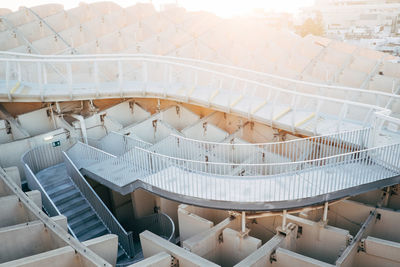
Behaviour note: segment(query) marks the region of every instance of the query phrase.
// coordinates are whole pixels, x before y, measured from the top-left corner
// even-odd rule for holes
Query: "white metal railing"
[[[212,163],[199,162],[169,157],[141,149],[132,150],[132,157],[136,159],[135,163],[145,172],[149,174],[147,181],[168,191],[179,193],[186,193],[188,187],[193,189],[189,191],[200,192],[204,186],[207,182],[207,188],[213,188],[217,189],[223,187],[221,179],[227,182],[222,190],[212,190],[200,193],[212,199],[225,199],[227,190],[231,190],[229,186],[241,181],[246,183],[259,182],[259,186],[253,188],[250,194],[254,194],[256,196],[244,196],[250,199],[263,200],[263,196],[267,195],[273,199],[264,199],[274,201],[299,198],[308,196],[328,193],[358,185],[399,175],[400,171],[400,144],[363,150],[319,159],[300,162],[282,163],[265,165],[255,164],[246,165],[246,168],[254,168],[253,172],[260,175],[248,177],[221,175],[234,166],[232,164]],[[285,190],[275,192],[276,188],[278,182]],[[170,180],[179,180],[179,184],[166,182]]]
[[[208,162],[213,162],[242,163],[251,157],[254,162],[265,163],[292,162],[322,158],[334,155],[365,149],[370,143],[371,127],[357,130],[348,131],[332,134],[291,140],[287,141],[266,143],[221,143],[197,140],[173,134],[148,149],[157,153],[183,159],[191,159]]]
[[[81,58],[91,59],[100,57],[105,58],[143,57],[157,59],[169,60],[197,66],[202,66],[209,69],[222,70],[226,73],[237,75],[266,83],[292,88],[292,89],[302,91],[302,87],[311,88],[316,89],[315,93],[320,95],[336,97],[340,99],[350,99],[351,95],[359,97],[359,101],[363,101],[370,100],[367,103],[379,106],[384,107],[389,99],[393,98],[397,101],[400,101],[400,96],[392,93],[388,93],[381,91],[367,90],[353,87],[334,85],[312,82],[289,78],[282,76],[229,65],[222,64],[203,60],[188,58],[169,56],[164,56],[148,54],[103,54],[99,55],[95,54],[89,54],[87,55],[80,55]],[[69,59],[75,57],[70,55],[60,55],[55,57],[54,55],[36,55],[3,51],[5,52],[0,52],[0,56],[6,57],[27,58],[49,58],[47,59],[58,58]],[[368,96],[365,98],[360,98],[361,95]]]
[[[131,149],[121,157],[115,158],[110,165],[97,174],[112,183],[123,184],[129,184],[139,179],[154,186],[173,193],[211,200],[238,201],[246,202],[259,201],[276,201],[305,198],[337,191],[393,177],[400,175],[400,144],[373,148],[331,156],[323,158],[298,162],[263,164],[241,164],[219,163],[181,159],[159,154],[140,148]],[[253,175],[245,176],[229,174],[236,168],[244,169]],[[89,154],[83,150],[92,148],[79,142],[76,146],[83,154]],[[116,175],[112,166],[118,166],[119,170],[124,169],[125,173],[121,172]],[[247,193],[239,192],[242,186],[248,189]]]
[[[256,173],[259,175],[249,175],[256,177],[261,175],[264,176],[280,174],[285,174],[296,171],[296,172],[306,170],[312,168],[316,168],[329,166],[333,164],[344,164],[348,163],[346,160],[359,159],[361,155],[367,156],[375,151],[389,152],[392,146],[396,147],[396,153],[392,155],[393,157],[400,154],[396,154],[400,143],[392,145],[349,152],[321,158],[292,162],[262,163],[244,163],[240,164],[217,162],[208,162],[186,159],[172,157],[156,153],[140,148],[135,148],[124,155],[121,160],[128,160],[137,164],[139,168],[143,168],[147,171],[151,171],[154,166],[157,171],[162,170],[158,166],[162,166],[163,162],[170,163],[174,166],[178,166],[187,171],[202,173],[210,173],[229,176],[230,170],[234,169],[238,167],[252,170],[251,173]],[[380,158],[374,153],[375,157],[369,159],[384,162],[400,161],[400,158]],[[400,165],[391,164],[395,168],[399,168]],[[147,154],[150,157],[142,156]]]
[[[170,217],[166,214],[161,212],[157,212],[159,213],[152,214],[135,220],[132,226],[133,229],[138,236],[141,233],[146,230],[150,231],[164,238],[173,243],[175,243],[175,227],[174,223]]]
[[[339,131],[343,120],[354,120],[364,125],[368,124],[374,112],[385,110],[381,105],[367,104],[340,98],[331,97],[324,94],[304,92],[299,90],[287,89],[280,85],[270,84],[234,74],[224,72],[226,68],[215,70],[165,57],[153,57],[146,55],[75,56],[45,56],[41,57],[15,56],[4,57],[0,58],[0,62],[5,65],[0,74],[5,83],[4,88],[11,100],[14,92],[15,84],[19,82],[31,87],[35,97],[50,99],[54,97],[84,98],[134,96],[142,96],[147,94],[157,96],[189,99],[194,102],[205,105],[213,105],[220,109],[235,110],[235,106],[241,98],[261,99],[259,107],[268,103],[272,110],[264,120],[272,122],[278,119],[279,108],[283,105],[291,111],[290,128],[296,129],[296,111],[303,111],[312,112],[312,119],[317,121],[321,115],[334,117],[339,121],[338,128]],[[68,78],[66,84],[44,67],[44,63],[51,63],[63,71]],[[237,111],[252,116],[257,111],[258,107],[254,107],[255,104],[250,104],[245,108]],[[102,80],[99,69],[111,76],[111,80]],[[379,96],[389,97],[398,97],[379,93],[372,93],[375,100]],[[217,101],[215,97],[224,93],[224,98]],[[200,89],[198,93],[193,96],[194,88]],[[354,90],[358,94],[364,94],[363,90]],[[365,94],[371,94],[369,90]]]

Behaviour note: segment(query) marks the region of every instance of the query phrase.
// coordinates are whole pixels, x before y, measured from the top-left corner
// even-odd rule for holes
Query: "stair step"
[[[51,198],[55,196],[63,194],[72,190],[75,189],[74,185],[71,183],[67,183],[60,185],[47,190],[47,193],[50,197]]]
[[[53,198],[52,199],[54,203],[58,206],[70,200],[80,196],[80,192],[75,188],[75,189],[69,191],[62,194],[58,195]]]
[[[80,242],[84,241],[98,237],[109,233],[107,229],[103,226],[105,225],[100,225],[95,228],[89,231],[84,232],[82,235],[78,236],[77,236]]]
[[[86,201],[82,196],[81,196],[70,200],[62,204],[57,207],[61,213],[63,213],[67,211],[72,207],[78,206],[79,205]]]
[[[86,222],[82,222],[76,225],[76,227],[72,229],[74,232],[76,236],[80,236],[89,231],[93,229],[99,227],[97,226],[103,225],[104,227],[103,223],[97,218],[95,216],[93,219]]]
[[[41,184],[46,190],[46,192],[48,188],[56,187],[63,184],[68,183],[72,180],[68,177],[62,177],[62,178],[46,180],[40,179],[39,180]]]
[[[76,227],[81,223],[83,223],[92,220],[92,219],[97,217],[97,215],[91,210],[87,212],[86,212],[80,216],[78,216],[74,218],[68,220],[68,224],[70,225],[71,229]]]
[[[72,208],[63,213],[67,218],[69,220],[71,220],[91,210],[91,207],[85,202],[80,205]]]

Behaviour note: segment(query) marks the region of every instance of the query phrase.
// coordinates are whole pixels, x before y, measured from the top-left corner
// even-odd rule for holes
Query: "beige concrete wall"
[[[181,267],[202,266],[206,267],[219,266],[205,259],[180,247],[175,245],[168,241],[148,231],[146,231],[140,234],[140,241],[142,246],[143,252],[144,257],[147,258],[164,251],[169,254],[176,258],[179,262],[179,266]]]
[[[119,222],[123,225],[129,225],[134,219],[134,212],[130,193],[124,196],[120,194],[117,192],[110,190],[114,209],[116,218],[117,218]]]
[[[58,237],[51,232],[47,230],[43,223],[39,221],[32,222],[6,227],[0,228],[0,240],[7,240],[7,242],[1,242],[0,245],[0,263],[2,263],[13,260],[37,254],[50,250],[65,246],[65,243]],[[65,216],[57,216],[52,219],[66,230],[67,230],[67,220]]]
[[[164,252],[161,252],[154,255],[139,262],[129,266],[130,267],[171,267],[172,263],[172,258],[168,253]]]
[[[288,215],[288,221],[293,223],[302,228],[302,233],[296,241],[296,247],[293,251],[325,262],[333,264],[337,258],[338,254],[345,248],[349,237],[349,232],[346,230],[327,225],[325,226],[321,223],[312,221],[302,218],[296,216]]]
[[[333,226],[344,229],[348,229],[351,235],[355,236],[359,229],[361,224],[364,222],[374,208],[373,207],[356,202],[347,200],[345,200],[329,206],[328,217],[328,223]],[[321,210],[318,212],[322,212]]]
[[[222,233],[224,229],[229,228],[236,230],[240,230],[240,220],[235,218],[228,218],[211,228],[188,239],[183,242],[182,247],[204,258],[217,263],[221,262],[221,255],[220,251],[223,242]]]
[[[371,237],[370,236],[365,239],[364,243],[365,251],[368,254],[373,255],[379,257],[388,258],[386,259],[391,260],[397,262],[399,266],[400,264],[400,243],[396,242],[393,242],[377,238]]]
[[[276,263],[273,264],[273,266],[282,267],[296,266],[297,267],[332,267],[335,265],[328,264],[324,262],[305,256],[291,251],[283,248],[278,248],[276,251]]]
[[[261,245],[261,240],[255,238],[248,235],[243,237],[239,235],[240,232],[227,228],[223,230],[223,241],[221,245],[220,254],[220,262],[219,262],[221,266],[232,266],[239,262],[245,258],[258,249]]]
[[[21,179],[18,167],[14,166],[12,166],[10,167],[4,168],[4,170],[15,183],[20,187],[21,187]]]
[[[182,204],[179,207],[189,212],[197,215],[216,224],[220,223],[222,221],[228,217],[230,216],[228,211],[224,210],[220,210],[194,206],[190,205]]]
[[[60,267],[83,267],[94,266],[87,262],[75,252],[73,248],[67,246],[64,247],[48,251],[38,254],[22,258],[12,261],[0,264],[1,267],[51,267],[55,266]],[[83,242],[87,247],[108,262],[114,265],[116,260],[117,252],[117,245],[118,243],[116,235],[107,235]]]
[[[272,266],[270,259],[271,254],[275,251],[276,247],[280,246],[282,245],[285,238],[283,235],[276,235],[263,245],[257,250],[241,261],[234,266],[237,267],[268,267]]]
[[[160,209],[160,211],[167,214],[173,221],[175,225],[175,234],[177,235],[179,232],[178,210],[178,207],[180,204],[181,203],[177,202],[162,198],[159,197],[157,200],[157,205]]]
[[[84,242],[82,243],[88,247],[95,253],[111,264],[115,265],[117,260],[118,244],[118,236],[113,234],[107,234]]]
[[[131,197],[134,211],[135,218],[140,218],[154,213],[154,208],[156,205],[156,196],[144,190],[140,189],[131,193]]]
[[[275,262],[271,261],[271,257],[275,252],[278,247],[290,249],[294,249],[297,237],[297,233],[298,229],[296,225],[289,223],[287,226],[286,232],[284,233],[279,232],[258,249],[240,262],[234,266],[237,267],[249,267],[247,266],[256,267],[265,267],[274,266]]]
[[[13,166],[11,167],[4,168],[4,170],[15,183],[18,187],[21,187],[21,180],[18,168],[19,167]],[[12,193],[5,184],[3,180],[0,180],[0,197],[12,194]]]
[[[370,235],[371,236],[396,242],[400,242],[400,232],[398,228],[400,224],[400,212],[386,209],[377,209],[377,213],[380,214],[380,219],[375,220],[375,222],[372,228]]]
[[[250,229],[250,232],[251,236],[255,237],[262,240],[263,243],[265,243],[273,237],[275,236],[276,232],[276,228],[282,224],[282,216],[280,215],[276,215],[278,216],[273,216],[258,218],[257,219],[247,220],[246,226]]]
[[[178,209],[179,232],[179,235],[181,242],[185,240],[214,226],[214,223],[195,214],[190,212],[189,206],[185,205],[186,204],[181,204]]]
[[[357,252],[359,253],[354,253],[354,260],[353,260],[351,265],[347,265],[347,266],[356,267],[384,267],[398,267],[400,263],[396,261],[392,261],[384,258],[368,254],[364,252]]]
[[[8,196],[0,197],[0,228],[14,225],[19,224],[30,221],[36,220],[36,217],[19,201],[17,196],[13,195]],[[39,207],[42,205],[40,192],[35,190],[36,191],[31,191],[26,193],[29,198]]]

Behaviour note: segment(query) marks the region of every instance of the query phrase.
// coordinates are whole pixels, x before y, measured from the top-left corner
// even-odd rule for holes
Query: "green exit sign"
[[[55,147],[57,147],[61,145],[61,142],[59,141],[54,141],[53,143],[52,141],[52,146]]]

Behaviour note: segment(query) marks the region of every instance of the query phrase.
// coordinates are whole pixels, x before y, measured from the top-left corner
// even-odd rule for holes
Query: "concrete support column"
[[[328,202],[325,202],[324,207],[323,218],[323,222],[325,223],[327,222],[328,208]]]
[[[242,223],[241,230],[243,234],[246,230],[246,214],[243,210],[242,215]]]
[[[287,210],[283,210],[283,214],[282,225],[282,231],[286,231],[287,214]]]

